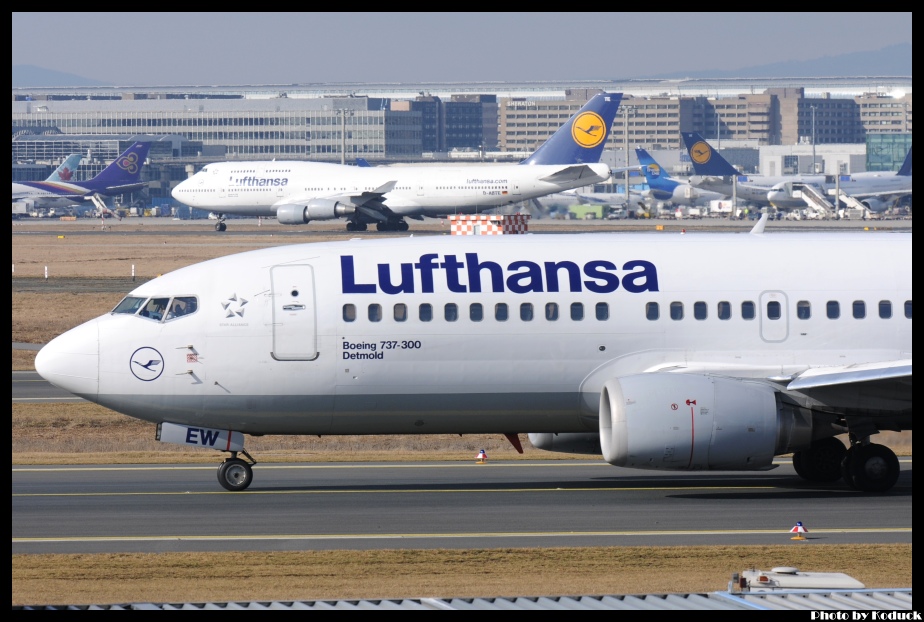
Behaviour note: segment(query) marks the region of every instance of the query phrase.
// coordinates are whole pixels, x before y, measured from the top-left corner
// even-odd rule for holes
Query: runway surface
[[[56,387],[44,379],[36,371],[12,371],[11,385],[12,403],[81,403],[86,401],[65,390]]]
[[[911,458],[902,459],[899,483],[887,494],[871,495],[848,490],[842,484],[810,485],[799,478],[785,459],[774,471],[758,473],[662,473],[620,469],[598,461],[557,461],[460,463],[260,464],[254,468],[254,484],[244,493],[223,492],[216,479],[216,465],[152,465],[56,467],[12,467],[12,553],[53,553],[314,550],[339,549],[546,547],[564,546],[785,544],[791,541],[790,529],[800,520],[809,531],[807,543],[912,543],[912,495]]]

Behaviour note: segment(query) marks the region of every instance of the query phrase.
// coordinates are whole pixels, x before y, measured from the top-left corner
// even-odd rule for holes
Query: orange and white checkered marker
[[[487,461],[487,457],[484,449],[481,449],[479,453],[476,458],[476,464],[485,464]]]
[[[807,539],[801,534],[808,533],[808,530],[806,529],[801,521],[798,521],[794,527],[789,531],[792,533],[797,534],[790,539],[794,540],[803,540]]]

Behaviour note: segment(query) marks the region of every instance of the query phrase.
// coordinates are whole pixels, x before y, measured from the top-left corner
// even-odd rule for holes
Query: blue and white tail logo
[[[699,133],[688,133],[682,132],[681,136],[687,148],[689,156],[693,166],[695,174],[700,175],[731,176],[737,175],[738,171],[716,151],[712,147]]]
[[[521,163],[525,165],[569,165],[598,163],[621,101],[622,93],[600,93],[591,98],[569,121],[558,130],[528,158]]]

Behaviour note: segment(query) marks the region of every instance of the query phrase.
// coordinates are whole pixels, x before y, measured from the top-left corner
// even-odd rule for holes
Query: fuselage
[[[583,165],[594,173],[580,178],[548,182],[542,179],[567,169],[568,165],[391,166],[375,167],[358,167],[316,162],[228,162],[211,164],[173,189],[174,198],[192,207],[228,214],[256,216],[275,216],[278,205],[371,192],[393,181],[397,182],[394,188],[384,195],[384,205],[399,216],[435,216],[457,213],[465,213],[512,204],[547,194],[600,182],[610,177],[608,166],[599,163]]]
[[[764,379],[795,374],[816,366],[848,365],[911,358],[911,234],[600,234],[475,237],[440,236],[308,244],[253,251],[183,268],[139,286],[115,311],[80,326],[50,342],[38,355],[35,368],[54,384],[117,411],[142,419],[234,430],[254,434],[309,434],[591,432],[597,430],[601,388],[608,379],[653,371],[695,372]],[[160,320],[137,311],[182,301],[184,314]],[[861,253],[864,261],[839,261]]]

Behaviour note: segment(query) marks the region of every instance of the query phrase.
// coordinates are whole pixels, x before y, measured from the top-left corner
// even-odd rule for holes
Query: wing
[[[598,177],[596,172],[590,167],[586,165],[571,165],[563,168],[551,174],[541,178],[541,181],[558,184],[575,181],[583,179]]]
[[[912,358],[885,362],[834,367],[813,368],[799,374],[788,383],[787,390],[798,392],[834,408],[855,410],[859,409],[875,411],[900,411],[910,409],[912,400]]]

